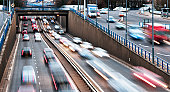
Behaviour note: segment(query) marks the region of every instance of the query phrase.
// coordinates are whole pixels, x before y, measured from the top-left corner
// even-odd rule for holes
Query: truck
[[[87,4],[87,13],[88,17],[97,17],[97,13],[96,13],[98,9],[98,6],[95,4]]]

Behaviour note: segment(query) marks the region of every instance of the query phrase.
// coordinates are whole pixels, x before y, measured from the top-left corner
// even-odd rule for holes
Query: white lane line
[[[42,90],[39,91],[42,92]]]
[[[35,56],[34,57],[35,59]]]
[[[159,53],[156,54],[164,56],[169,57],[170,55],[163,54]]]
[[[40,81],[39,84],[40,86]]]
[[[144,46],[146,45],[138,44],[143,47],[148,48],[150,46]]]
[[[40,76],[36,77],[39,78],[39,77]]]
[[[38,68],[37,66],[36,69]]]
[[[37,73],[39,73],[38,70]]]
[[[34,61],[36,61],[35,59]]]
[[[36,62],[35,64],[37,64]]]

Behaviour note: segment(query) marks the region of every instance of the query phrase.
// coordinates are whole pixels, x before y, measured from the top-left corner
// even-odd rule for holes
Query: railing
[[[1,52],[3,44],[7,34],[9,26],[10,26],[10,19],[8,18],[7,18],[4,23],[4,24],[1,29],[0,32],[0,52]],[[12,9],[11,18],[11,21],[14,13],[14,9]]]
[[[109,30],[105,27],[98,23],[96,25],[96,21],[92,20],[91,18],[85,17],[85,20],[92,24],[103,31],[103,32],[107,34],[112,38],[119,42],[121,44],[125,46],[132,51],[138,55],[143,58],[147,61],[159,68],[168,73],[169,73],[170,67],[170,66],[167,61],[164,60],[157,56],[154,56],[154,61],[152,61],[152,54],[148,51],[139,46],[132,42],[128,40],[126,42],[126,39],[118,34],[111,30]],[[70,9],[71,11],[78,15],[82,18],[84,18],[84,15],[80,12],[73,9]]]

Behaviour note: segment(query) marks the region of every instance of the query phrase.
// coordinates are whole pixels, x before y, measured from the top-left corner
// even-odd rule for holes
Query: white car
[[[35,35],[35,41],[41,41],[41,36],[37,35],[36,37]]]
[[[47,30],[51,30],[51,27],[49,26],[47,26]]]
[[[34,37],[42,35],[40,33],[36,33],[35,32]]]
[[[108,13],[108,9],[106,9],[102,8],[101,10],[100,8],[100,13],[103,14],[107,14]]]
[[[92,53],[97,56],[102,57],[110,57],[106,50],[102,49],[103,48],[96,47],[96,48],[92,50]]]
[[[123,7],[117,7],[112,10],[114,11],[121,10]]]
[[[57,33],[53,31],[51,34],[51,35],[53,38],[56,34],[57,36]]]
[[[83,42],[83,43],[79,45],[83,48],[85,48],[91,50],[94,48],[91,43],[87,42]]]
[[[59,25],[55,25],[54,27],[57,31],[58,29],[59,31],[60,27]]]
[[[73,42],[79,44],[81,44],[82,43],[82,39],[78,37],[73,37]]]
[[[63,37],[58,34],[57,34],[53,37],[57,40],[58,40]]]

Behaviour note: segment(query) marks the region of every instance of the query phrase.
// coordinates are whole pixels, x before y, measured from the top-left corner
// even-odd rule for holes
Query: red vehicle
[[[170,30],[166,29],[165,28],[162,24],[154,23],[154,41],[156,44],[160,44],[163,43],[168,40],[168,34],[170,34]],[[147,38],[149,42],[152,42],[152,24],[150,23],[146,23],[144,26],[145,30],[144,33],[146,34],[146,38]]]
[[[39,32],[38,27],[33,27],[33,32],[38,32],[38,30]]]
[[[37,27],[36,23],[35,25],[34,23],[32,26],[33,29],[33,27]]]
[[[23,30],[22,33],[22,35],[27,34],[27,30]]]
[[[135,66],[134,68],[133,66],[134,70],[132,70],[133,74],[133,76],[141,80],[154,88],[159,87],[168,88],[168,86],[164,81],[163,83],[163,78],[160,76],[148,70],[143,67],[139,66]]]

